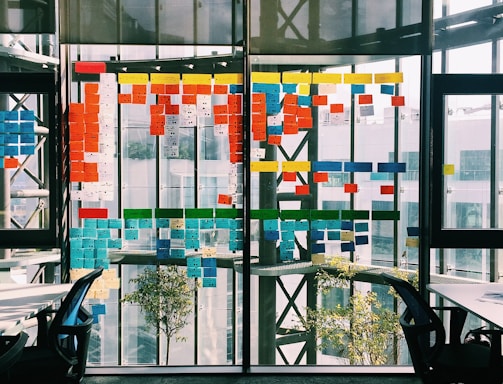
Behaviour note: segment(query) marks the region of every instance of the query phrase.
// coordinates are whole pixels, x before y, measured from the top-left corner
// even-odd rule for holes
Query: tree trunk
[[[170,337],[166,335],[166,358],[165,365],[168,365],[169,360],[170,346],[170,342],[171,338]]]

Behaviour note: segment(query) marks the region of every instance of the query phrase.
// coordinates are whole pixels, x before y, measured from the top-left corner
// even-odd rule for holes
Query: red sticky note
[[[232,196],[230,195],[219,194],[218,197],[218,204],[231,205],[232,203]]]
[[[356,184],[351,184],[347,183],[349,184],[344,184],[344,192],[347,193],[357,193],[358,191],[358,185]]]
[[[313,181],[316,183],[324,182],[328,182],[328,173],[326,172],[315,172],[313,175]]]
[[[79,208],[78,215],[79,219],[90,218],[108,218],[108,208]]]
[[[10,157],[6,157],[5,159],[4,157],[4,168],[17,168],[19,163],[17,158]]]
[[[368,95],[362,94],[363,95],[359,95],[359,104],[372,104],[373,100],[373,99],[372,95]]]
[[[295,182],[297,178],[296,176],[296,172],[283,172],[283,181],[288,182]]]
[[[94,74],[105,73],[106,71],[106,63],[104,62],[76,62],[75,65],[75,72],[78,73]]]
[[[394,186],[388,186],[383,185],[380,189],[381,189],[381,194],[394,194]]]
[[[331,104],[330,107],[330,113],[342,113],[344,112],[344,108],[343,104]]]
[[[179,113],[179,105],[175,104],[171,105],[165,105],[165,114],[168,115],[178,115]]]
[[[392,106],[398,107],[400,106],[404,106],[405,104],[405,100],[404,96],[392,96],[391,98]]]
[[[308,185],[299,185],[295,187],[295,194],[298,195],[308,195],[310,192],[310,186]]]

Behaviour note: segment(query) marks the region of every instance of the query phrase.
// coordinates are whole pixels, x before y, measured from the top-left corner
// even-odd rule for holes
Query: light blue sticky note
[[[232,251],[241,251],[243,250],[243,246],[244,242],[242,241],[230,241],[229,244],[229,250]]]
[[[89,269],[94,269],[95,267],[95,259],[93,258],[85,258],[83,267]]]
[[[185,228],[188,229],[199,229],[199,219],[186,219],[185,222]]]
[[[311,96],[305,95],[299,95],[298,98],[298,105],[301,106],[311,106]]]
[[[200,233],[198,229],[186,229],[185,232],[185,237],[188,241],[189,240],[199,239],[200,235]]]
[[[214,229],[215,224],[215,220],[213,219],[201,219],[199,223],[200,227],[201,230],[205,230]]]
[[[185,230],[181,229],[173,229],[170,231],[170,235],[171,239],[185,239]]]
[[[69,234],[70,238],[71,239],[82,238],[83,236],[83,228],[79,227],[72,227],[74,228],[70,228]]]
[[[327,231],[327,239],[330,240],[340,240],[340,231],[329,231],[331,230]]]
[[[293,220],[284,220],[280,221],[280,229],[283,231],[294,231],[295,229],[295,221]]]
[[[198,267],[187,267],[187,277],[192,278],[198,278],[202,277],[202,268]]]
[[[284,93],[291,94],[295,94],[297,91],[297,84],[282,84],[283,90]]]
[[[118,249],[122,248],[122,240],[121,238],[118,238],[114,239],[108,239],[108,248],[114,249]]]
[[[327,229],[341,229],[341,222],[340,220],[336,220],[330,219],[331,220],[326,220]]]
[[[281,250],[280,253],[280,260],[283,261],[292,261],[294,258],[294,254],[292,250]]]
[[[126,219],[125,222],[125,228],[132,229],[138,229],[139,227],[139,220],[137,219]]]
[[[97,219],[93,218],[87,218],[85,219],[84,220],[84,227],[87,228],[97,228]]]
[[[281,240],[293,240],[295,239],[295,235],[294,231],[281,231]]]
[[[293,241],[281,241],[280,244],[280,251],[285,250],[294,250],[295,248],[295,242]]]
[[[106,237],[101,239],[96,239],[94,242],[94,248],[97,249],[106,249],[108,244]]]
[[[243,229],[243,219],[231,219],[229,223],[229,228],[232,229]]]
[[[124,230],[124,239],[128,241],[137,240],[139,239],[139,230],[137,229],[128,228]]]
[[[295,231],[305,231],[309,230],[309,222],[306,220],[302,220],[300,221],[296,221],[295,224]]]
[[[83,230],[83,237],[86,238],[93,238],[93,239],[97,237],[97,232],[96,228],[90,228],[84,227]]]
[[[217,284],[217,279],[213,277],[204,277],[203,280],[202,284],[204,288],[215,288]]]
[[[200,247],[200,240],[198,239],[186,239],[185,242],[185,248],[188,249],[199,249]]]
[[[97,234],[97,237],[100,239],[106,239],[111,238],[111,230],[108,228],[101,228],[96,230]]]
[[[188,257],[187,260],[187,267],[198,268],[200,268],[202,265],[201,257]]]
[[[138,220],[138,225],[140,229],[152,229],[153,227],[153,219],[143,218]]]
[[[83,238],[82,241],[82,248],[85,249],[94,249],[94,238]]]
[[[325,220],[312,220],[311,223],[311,229],[314,230],[321,230],[326,229],[327,225],[327,224]]]
[[[156,227],[159,228],[169,228],[170,226],[170,222],[169,218],[157,218],[156,221]]]
[[[82,247],[82,238],[71,238],[70,241],[70,249],[81,249]]]
[[[263,221],[263,229],[266,231],[274,231],[278,230],[278,220],[276,219],[268,219]]]
[[[227,218],[216,218],[215,220],[215,224],[217,229],[229,229],[230,227],[230,222],[231,220]]]
[[[367,232],[369,230],[368,223],[369,222],[362,222],[360,223],[355,223],[354,228],[355,228],[355,232]]]
[[[70,250],[70,258],[73,259],[79,258],[82,259],[84,258],[84,249],[82,248],[75,248]]]
[[[363,84],[352,84],[351,87],[351,93],[354,94],[361,94],[365,93],[365,85]]]
[[[84,259],[82,258],[71,258],[70,261],[70,268],[75,269],[80,269],[84,267]]]
[[[381,84],[381,93],[383,94],[390,95],[394,95],[394,86],[392,85]]]
[[[239,230],[230,230],[229,232],[229,236],[231,241],[241,241],[244,239],[244,235],[243,231]]]
[[[101,248],[95,249],[95,258],[98,259],[107,259],[108,257],[108,249],[105,247]]]
[[[108,227],[112,229],[121,229],[122,227],[122,219],[108,219]]]
[[[179,248],[171,248],[170,251],[170,258],[182,259],[185,258],[185,249]]]

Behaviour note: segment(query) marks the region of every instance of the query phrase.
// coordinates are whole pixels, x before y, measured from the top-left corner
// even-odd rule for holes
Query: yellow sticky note
[[[314,265],[318,265],[325,264],[325,255],[321,254],[312,254],[311,258],[313,266]]]
[[[250,171],[253,172],[277,172],[278,170],[278,162],[276,161],[252,161],[250,164]]]
[[[375,74],[374,77],[374,81],[376,84],[385,83],[403,83],[403,73],[401,72],[398,72],[394,73],[383,73]]]
[[[119,73],[118,76],[118,83],[121,84],[148,84],[149,80],[149,75],[146,73]]]
[[[205,257],[215,257],[216,255],[216,248],[214,247],[204,247],[202,250],[202,256]]]
[[[444,164],[443,169],[443,174],[446,175],[454,175],[455,172],[455,168],[454,164]]]
[[[353,241],[355,240],[354,233],[353,231],[342,231],[341,234],[341,241]]]
[[[118,278],[115,278],[111,279],[105,279],[105,288],[110,289],[119,289],[120,287],[120,279]]]
[[[407,237],[406,240],[405,245],[408,247],[414,248],[418,248],[419,246],[419,239],[417,238],[413,238]]]
[[[182,80],[183,84],[188,85],[211,85],[212,79],[212,75],[210,74],[191,74],[186,73],[182,74]]]
[[[285,84],[298,84],[303,83],[310,84],[312,81],[312,73],[308,73],[288,72],[283,72],[282,77],[282,82]]]
[[[342,74],[328,73],[313,73],[312,76],[312,80],[313,84],[337,84],[342,82]]]
[[[310,95],[310,85],[308,84],[299,84],[298,89],[299,96],[300,95]]]
[[[178,73],[152,73],[150,76],[150,80],[152,84],[179,84],[180,80],[180,74]]]
[[[214,83],[218,85],[239,84],[243,84],[243,74],[241,73],[232,73],[224,74],[226,73],[222,74],[215,74],[214,77]]]
[[[344,74],[344,83],[347,84],[371,84],[372,82],[372,74],[362,74],[346,73],[348,74]]]
[[[270,72],[252,72],[251,77],[252,82],[257,83],[275,84],[280,83],[281,74],[280,73]]]
[[[170,229],[184,229],[185,225],[185,220],[181,218],[176,218],[178,219],[173,218],[171,219],[170,220]]]
[[[311,171],[311,162],[309,161],[285,161],[287,162],[282,162],[282,171],[285,172],[307,172]]]
[[[113,269],[109,269],[103,270],[102,274],[102,278],[106,280],[109,279],[116,278],[117,276],[117,270],[112,268]]]

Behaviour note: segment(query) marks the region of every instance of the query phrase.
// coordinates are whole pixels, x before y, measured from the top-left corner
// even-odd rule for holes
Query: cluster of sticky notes
[[[71,198],[75,200],[95,201],[104,200],[113,201],[113,186],[115,143],[115,124],[117,95],[115,74],[101,73],[99,82],[88,82],[83,84],[83,101],[70,103],[68,116],[69,132],[70,182],[83,183],[81,189],[71,191]]]
[[[204,248],[202,256],[195,256],[187,257],[187,276],[190,278],[197,278],[202,280],[202,286],[212,288],[216,287],[217,283],[217,267],[216,252],[215,248]]]
[[[406,173],[406,163],[398,162],[377,163],[377,172],[374,172],[374,166],[372,162],[330,161],[282,161],[281,166],[282,178],[284,182],[297,182],[299,174],[303,172],[312,172],[313,183],[324,183],[329,182],[329,176],[333,173],[356,173],[358,172],[371,173],[371,179],[376,180],[382,180],[381,174],[385,174]],[[259,160],[250,162],[250,168],[251,172],[271,172],[276,173],[280,171],[280,163],[276,161]],[[300,195],[306,195],[310,193],[309,184],[300,184],[295,187],[295,194]],[[359,189],[357,183],[346,183],[343,187],[345,193],[357,193]],[[381,185],[381,194],[394,194],[394,185]]]
[[[0,111],[0,168],[17,168],[19,164],[18,157],[32,155],[35,153],[36,142],[35,131],[35,118],[34,111],[30,110],[25,110],[19,111],[15,110],[13,111]]]
[[[110,289],[120,289],[120,278],[118,278],[116,269],[106,269],[108,270],[103,270],[102,275],[95,280],[91,286],[86,296],[86,299],[105,299],[109,298]],[[94,268],[78,268],[70,270],[70,278],[72,282],[74,282],[91,272]],[[93,315],[98,315],[105,314],[105,308],[97,304],[97,308],[93,308]]]
[[[419,227],[407,227],[407,233],[406,244],[405,242],[406,247],[414,248],[418,248],[419,246]]]

